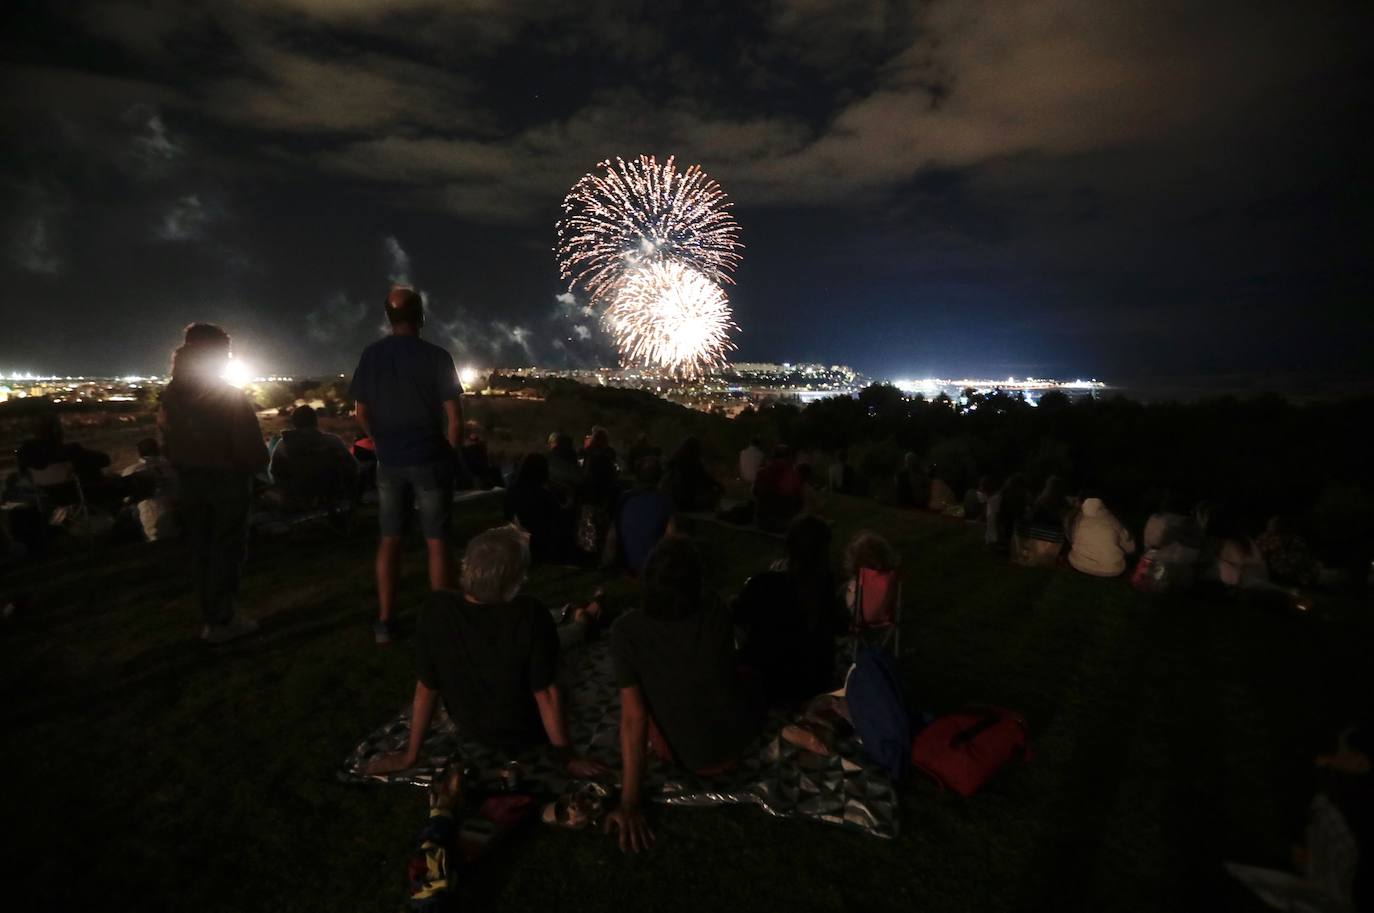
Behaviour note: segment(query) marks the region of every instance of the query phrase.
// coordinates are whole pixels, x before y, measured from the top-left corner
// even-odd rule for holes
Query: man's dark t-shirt
[[[640,685],[651,715],[679,763],[692,770],[706,769],[735,759],[760,731],[764,708],[759,695],[739,678],[733,644],[733,625],[725,605],[712,601],[694,614],[674,619],[654,618],[638,608],[621,616],[611,627],[611,645],[618,688]]]
[[[556,627],[548,610],[531,597],[518,597],[509,604],[474,605],[455,592],[432,592],[419,618],[417,633],[417,661],[419,682],[442,694],[446,708],[463,736],[502,751],[520,752],[548,740],[533,695],[555,681],[559,642]]]
[[[452,357],[444,349],[412,335],[391,335],[369,345],[363,352],[350,384],[350,395],[370,408],[372,435],[379,461],[384,465],[398,467],[424,465],[444,458],[450,452],[445,436],[444,402],[459,396],[461,389]]]

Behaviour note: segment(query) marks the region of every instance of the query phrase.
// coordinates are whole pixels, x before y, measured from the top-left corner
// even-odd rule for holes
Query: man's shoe
[[[373,629],[375,642],[379,645],[383,645],[391,643],[395,634],[395,629],[393,623],[380,620],[374,623]]]

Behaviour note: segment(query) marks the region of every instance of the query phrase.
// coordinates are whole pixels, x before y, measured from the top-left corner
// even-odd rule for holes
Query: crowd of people
[[[65,441],[57,416],[45,414],[19,449],[16,487],[26,482],[44,508],[125,511],[149,540],[179,537],[189,543],[204,640],[218,644],[249,635],[258,628],[237,601],[255,485],[287,508],[355,498],[370,483],[375,485],[378,513],[376,642],[384,645],[397,637],[397,594],[405,530],[415,522],[424,540],[430,594],[415,624],[417,667],[408,747],[371,763],[376,775],[414,766],[440,701],[465,734],[506,752],[547,745],[574,779],[608,776],[605,763],[580,756],[571,743],[556,675],[560,656],[607,629],[620,705],[621,801],[606,819],[623,849],[642,850],[654,841],[639,806],[645,766],[650,755],[702,774],[729,768],[756,738],[769,705],[796,704],[833,689],[840,639],[874,628],[895,634],[900,590],[899,554],[880,535],[860,532],[836,561],[822,494],[865,495],[871,486],[841,451],[820,480],[792,448],[752,440],[739,454],[737,470],[749,499],[729,504],[726,486],[709,470],[700,439],[689,436],[667,457],[643,435],[620,457],[606,427],[592,427],[578,448],[563,430],[503,473],[477,434],[465,434],[461,386],[450,354],[423,339],[424,303],[415,290],[397,286],[384,302],[392,332],[363,351],[350,385],[362,438],[351,447],[321,429],[310,405],[294,409],[288,430],[266,443],[249,397],[221,379],[231,341],[222,327],[189,325],[157,412],[160,437],[139,442],[139,461],[111,476],[109,456]],[[984,525],[987,546],[1025,565],[1063,565],[1096,577],[1130,576],[1142,588],[1165,589],[1202,581],[1222,589],[1263,591],[1316,584],[1321,570],[1277,520],[1250,536],[1224,512],[1166,495],[1136,537],[1096,491],[1072,492],[1064,480],[1051,475],[1034,495],[1024,476],[983,477],[960,493],[940,469],[908,453],[893,481],[897,504]],[[724,601],[708,586],[700,554],[683,528],[698,519],[742,523],[782,536],[778,560],[741,582],[736,598]],[[600,590],[558,614],[521,592],[532,562],[615,568],[640,581],[635,607],[614,611]],[[462,484],[501,489],[507,523],[471,538],[455,574],[449,530],[455,492]],[[785,735],[814,750],[826,751],[828,738],[813,725],[798,725]]]
[[[1338,581],[1338,575],[1316,562],[1301,537],[1285,529],[1280,516],[1271,516],[1260,530],[1249,526],[1237,511],[1202,501],[1191,504],[1175,492],[1163,492],[1140,528],[1129,529],[1100,492],[1090,489],[1075,492],[1061,476],[1049,475],[1037,491],[1020,472],[1001,479],[985,474],[958,496],[937,465],[923,464],[915,454],[908,453],[893,482],[898,505],[983,524],[988,549],[1026,566],[1064,566],[1087,575],[1109,578],[1127,575],[1137,589],[1154,592],[1188,590],[1293,600],[1305,606],[1301,590]]]

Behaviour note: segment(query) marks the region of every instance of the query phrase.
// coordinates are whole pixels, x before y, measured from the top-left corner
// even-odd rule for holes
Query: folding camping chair
[[[900,631],[903,600],[901,576],[899,570],[881,571],[870,568],[859,568],[856,575],[850,633],[855,635],[854,649],[856,653],[859,644],[875,637],[879,645],[890,649],[895,660],[900,658]]]
[[[36,505],[45,521],[51,522],[58,508],[70,508],[67,518],[78,521],[89,520],[89,511],[82,486],[70,460],[51,464],[41,469],[29,467],[26,471],[30,483],[34,488]]]

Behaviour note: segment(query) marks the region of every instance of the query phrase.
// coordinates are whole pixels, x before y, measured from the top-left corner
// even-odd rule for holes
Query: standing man
[[[452,589],[447,537],[454,488],[453,480],[462,426],[461,387],[452,357],[444,349],[418,338],[424,319],[422,298],[414,288],[399,286],[391,288],[384,305],[392,333],[365,348],[352,379],[350,393],[356,402],[356,418],[364,433],[374,441],[378,462],[377,481],[381,535],[376,561],[380,616],[373,629],[377,644],[389,644],[394,634],[394,607],[400,567],[401,539],[412,499],[418,507],[422,531],[427,543],[430,590]]]
[[[161,397],[158,418],[164,450],[179,479],[181,516],[193,554],[193,570],[204,623],[201,638],[210,643],[224,643],[255,632],[258,626],[255,620],[242,615],[236,607],[241,565],[245,555],[253,476],[267,467],[268,456],[252,401],[222,378],[230,353],[230,336],[217,325],[198,323],[186,327],[184,343],[173,355],[171,378]]]

